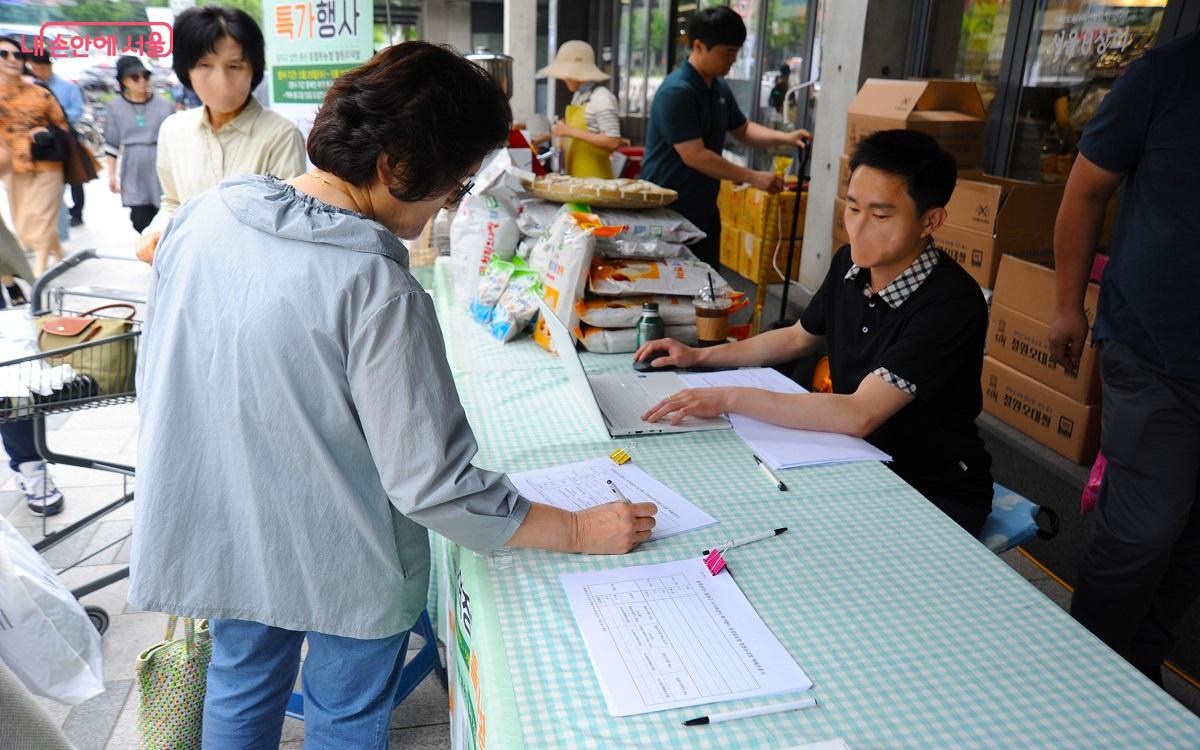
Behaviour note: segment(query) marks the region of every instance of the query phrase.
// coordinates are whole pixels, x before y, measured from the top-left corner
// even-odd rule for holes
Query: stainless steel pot
[[[485,70],[505,93],[507,97],[511,98],[512,94],[513,59],[505,54],[491,51],[484,47],[477,47],[474,52],[464,56]]]

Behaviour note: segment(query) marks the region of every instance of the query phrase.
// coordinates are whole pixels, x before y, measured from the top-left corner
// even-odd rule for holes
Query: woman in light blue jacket
[[[305,748],[384,748],[404,636],[426,605],[430,562],[426,528],[482,553],[506,545],[595,553],[623,553],[649,537],[655,506],[613,503],[573,513],[523,499],[505,476],[472,466],[477,447],[453,383],[432,301],[407,270],[407,252],[397,237],[415,237],[438,208],[459,201],[484,155],[506,142],[511,117],[506,97],[482,70],[448,49],[414,41],[386,49],[333,84],[308,139],[308,154],[318,169],[286,182],[267,176],[235,177],[184,204],[164,233],[156,256],[138,374],[141,423],[130,601],[139,608],[211,620],[213,643],[203,727],[205,749],[276,747],[305,638]]]

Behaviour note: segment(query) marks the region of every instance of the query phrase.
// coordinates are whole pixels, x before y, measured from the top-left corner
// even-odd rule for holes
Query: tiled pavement
[[[79,750],[128,750],[137,747],[135,727],[137,692],[134,682],[135,655],[161,638],[166,616],[133,610],[126,605],[127,581],[121,581],[84,598],[85,603],[105,608],[112,620],[103,640],[107,692],[75,708],[41,701]],[[137,429],[136,403],[58,416],[48,420],[51,447],[61,452],[134,463]],[[446,748],[449,744],[446,693],[433,675],[393,714],[390,745],[399,748]],[[121,476],[65,466],[54,466],[51,471],[66,497],[66,512],[52,519],[47,529],[59,529],[121,496],[125,485]],[[96,182],[89,185],[85,227],[76,231],[68,251],[85,247],[129,248],[134,236],[115,198]],[[127,535],[136,503],[121,508],[46,555],[56,569]],[[25,509],[5,462],[0,462],[0,511],[33,542],[41,537],[42,523]],[[60,577],[71,588],[126,566],[130,549],[127,538]],[[145,280],[144,267],[117,263],[74,272],[68,283],[134,288]],[[1069,604],[1069,592],[1014,550],[1003,558],[1061,607]],[[1200,691],[1168,672],[1166,689],[1181,702],[1200,715]],[[287,719],[280,747],[292,750],[303,747],[303,723]],[[7,211],[7,200],[0,200],[0,211]]]

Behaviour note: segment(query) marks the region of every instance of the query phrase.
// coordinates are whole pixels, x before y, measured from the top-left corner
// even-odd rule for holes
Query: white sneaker
[[[56,515],[62,511],[63,503],[63,495],[54,483],[42,461],[23,462],[18,466],[17,483],[20,489],[25,495],[28,509],[35,515],[44,516]]]

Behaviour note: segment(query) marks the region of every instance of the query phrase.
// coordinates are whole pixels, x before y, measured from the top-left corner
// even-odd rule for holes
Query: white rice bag
[[[612,329],[596,328],[584,324],[575,328],[576,337],[587,351],[598,353],[633,353],[637,347],[637,328]],[[698,340],[695,323],[688,325],[669,325],[665,327],[665,335],[687,345],[696,345]]]
[[[628,297],[589,297],[577,302],[575,308],[582,322],[590,326],[604,328],[625,328],[636,327],[642,312],[642,305],[647,302],[656,302],[659,307],[659,313],[665,325],[694,325],[695,317],[693,304],[690,297],[681,297],[662,295]]]

